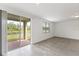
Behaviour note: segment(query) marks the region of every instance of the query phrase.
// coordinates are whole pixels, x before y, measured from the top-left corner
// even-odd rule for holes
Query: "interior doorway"
[[[8,36],[7,34],[8,46],[8,51],[9,51],[22,47],[27,45],[31,43],[31,20],[27,22],[23,21],[25,22],[21,21],[11,20],[7,20],[7,28]]]

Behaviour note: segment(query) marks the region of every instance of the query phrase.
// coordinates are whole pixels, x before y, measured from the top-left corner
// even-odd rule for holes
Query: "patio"
[[[30,44],[30,39],[26,40],[25,40],[21,39],[23,40],[18,40],[10,42],[8,42],[8,51],[9,51],[22,47],[27,45]]]

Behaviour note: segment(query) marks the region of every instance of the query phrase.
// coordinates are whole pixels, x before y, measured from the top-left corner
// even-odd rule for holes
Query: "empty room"
[[[0,55],[3,56],[79,56],[79,3],[0,3]]]

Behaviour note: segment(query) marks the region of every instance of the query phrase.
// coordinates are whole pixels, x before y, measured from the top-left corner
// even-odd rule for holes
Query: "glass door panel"
[[[21,42],[20,46],[22,47],[27,45],[30,44],[31,40],[31,29],[30,22],[21,22],[21,38],[20,42]]]
[[[19,21],[9,20],[7,22],[7,28],[8,36],[7,34],[8,44],[8,51],[18,48],[19,48],[20,40],[19,42],[20,36],[20,22]]]

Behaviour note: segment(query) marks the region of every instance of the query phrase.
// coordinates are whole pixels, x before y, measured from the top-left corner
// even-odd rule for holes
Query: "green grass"
[[[14,41],[19,39],[19,34],[11,34],[7,36],[9,42],[10,41]]]
[[[19,40],[20,38],[19,37],[19,33],[18,32],[20,31],[14,31],[10,32],[7,32],[11,34],[8,34],[7,38],[9,42]],[[30,34],[31,30],[27,30],[26,35],[26,39],[31,39],[31,32]],[[16,34],[13,34],[14,33]]]

